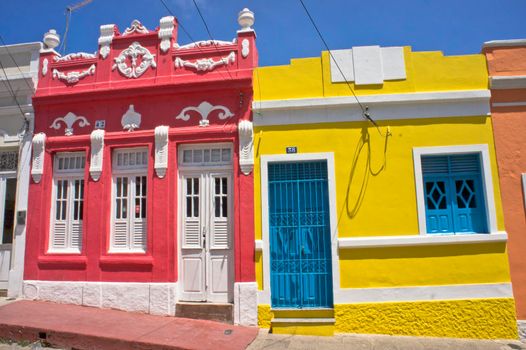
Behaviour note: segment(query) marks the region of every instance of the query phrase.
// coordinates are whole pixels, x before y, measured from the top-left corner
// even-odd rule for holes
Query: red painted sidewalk
[[[137,349],[200,349],[227,350],[244,349],[257,337],[258,328],[236,326],[209,321],[157,316],[63,304],[25,300],[11,303],[0,307],[0,338],[15,340],[26,340],[35,341],[45,336],[47,342],[54,346],[79,349],[108,349],[112,350]]]

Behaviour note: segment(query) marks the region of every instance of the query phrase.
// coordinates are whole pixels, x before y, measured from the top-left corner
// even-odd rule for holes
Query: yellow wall
[[[259,159],[260,155],[283,154],[287,146],[298,146],[298,153],[334,152],[336,185],[336,205],[339,237],[406,235],[419,235],[413,159],[412,154],[413,147],[464,145],[469,144],[488,144],[491,160],[498,229],[504,230],[503,219],[493,142],[491,119],[487,117],[471,117],[467,118],[445,118],[391,121],[379,123],[383,131],[387,123],[393,135],[386,140],[366,122],[332,123],[313,125],[296,125],[261,127],[255,128],[255,211],[256,239],[261,239],[261,213],[260,170]],[[393,254],[385,251],[393,248],[367,250],[369,257],[355,258],[365,253],[361,250],[340,252],[342,287],[389,286],[460,283],[480,283],[509,281],[508,267],[505,249],[502,245],[493,245],[476,248],[464,245],[459,247],[397,248]],[[258,256],[257,279],[262,289],[261,257]],[[440,266],[446,267],[450,262],[459,268],[444,270],[436,268]],[[388,277],[394,270],[398,277]],[[443,252],[458,252],[450,255]]]
[[[486,67],[486,61],[484,55],[445,56],[440,52],[412,52],[410,47],[405,47],[404,51],[407,79],[394,81],[385,81],[382,86],[355,86],[352,82],[351,85],[357,95],[385,94],[453,90],[488,89],[488,77]],[[329,57],[328,52],[322,52],[321,57],[312,58],[292,59],[290,65],[266,67],[259,67],[254,74],[254,100],[273,100],[315,97],[346,96],[351,94],[346,83],[331,83]]]

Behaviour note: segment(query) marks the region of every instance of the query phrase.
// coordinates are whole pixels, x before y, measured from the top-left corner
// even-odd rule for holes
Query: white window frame
[[[148,147],[136,147],[132,148],[117,148],[112,151],[112,194],[111,198],[112,202],[111,207],[111,229],[109,247],[108,253],[146,253],[148,246],[148,216],[149,212],[148,207],[148,194],[150,185],[148,177],[148,169],[150,156]],[[115,247],[115,226],[117,210],[116,204],[117,186],[117,178],[128,178],[128,183],[127,222],[128,226],[127,237],[127,247]],[[145,230],[144,234],[145,238],[143,247],[136,247],[133,243],[133,228],[136,221],[134,208],[136,195],[135,191],[136,177],[144,177],[146,178],[146,205]],[[117,158],[120,153],[134,153],[132,152],[146,151],[146,165],[120,166],[117,165]]]
[[[472,153],[476,153],[480,154],[481,160],[481,171],[483,188],[485,200],[485,206],[487,221],[488,233],[468,234],[471,236],[477,236],[498,233],[495,204],[494,191],[489,150],[487,144],[474,144],[472,145],[440,146],[434,147],[421,147],[413,148],[413,156],[415,183],[417,202],[419,231],[420,235],[428,235],[426,223],[426,212],[425,199],[421,159],[423,155],[452,155]],[[461,236],[464,234],[460,233],[455,236]],[[438,234],[431,234],[435,236]]]
[[[215,143],[193,144],[185,144],[178,147],[178,168],[186,170],[200,170],[204,168],[211,169],[231,169],[234,162],[234,158],[233,147],[232,143],[222,142],[224,143]],[[184,153],[185,151],[208,150],[211,152],[212,149],[219,149],[221,150],[226,149],[230,149],[230,159],[227,161],[212,162],[190,163],[184,163]]]
[[[80,254],[82,250],[82,246],[84,233],[84,218],[82,218],[81,231],[79,235],[79,247],[72,246],[72,227],[74,200],[73,193],[75,180],[80,180],[84,181],[84,191],[82,201],[85,201],[86,187],[85,173],[86,159],[86,153],[82,151],[78,152],[60,152],[55,154],[53,158],[53,173],[52,192],[51,199],[52,201],[50,219],[49,240],[48,245],[48,253],[61,254]],[[64,181],[68,181],[68,192],[66,202],[66,208],[67,212],[66,217],[66,247],[58,247],[54,246],[54,229],[56,218],[56,208],[58,185],[58,181]],[[71,169],[59,169],[58,163],[61,157],[68,158],[74,158],[81,155],[84,159],[81,168]],[[84,216],[85,210],[83,210],[82,216]]]

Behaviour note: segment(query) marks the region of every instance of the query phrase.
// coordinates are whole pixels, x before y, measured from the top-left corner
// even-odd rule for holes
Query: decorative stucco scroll
[[[54,56],[54,61],[57,62],[63,62],[80,59],[91,59],[96,58],[96,55],[94,54],[87,53],[83,52],[80,52],[76,53],[71,53],[67,55],[60,57],[58,56]]]
[[[160,46],[162,52],[165,53],[170,49],[170,42],[174,28],[174,16],[167,16],[160,19],[160,28],[159,26],[158,36],[161,41]]]
[[[250,51],[250,45],[249,40],[245,38],[246,39],[243,39],[241,43],[242,45],[242,57],[245,58],[249,55]]]
[[[89,75],[93,75],[95,72],[95,66],[93,63],[89,68],[81,72],[73,71],[66,74],[57,70],[58,69],[53,69],[53,79],[58,78],[59,80],[63,80],[70,84],[75,84],[79,82],[80,80]]]
[[[122,35],[122,36],[126,36],[134,33],[143,34],[147,34],[149,33],[148,29],[145,26],[144,27],[140,21],[135,19],[136,20],[133,20],[130,26],[131,27],[126,28],[126,29]]]
[[[225,46],[232,45],[236,44],[236,38],[232,41],[210,40],[199,41],[180,46],[179,44],[175,43],[173,44],[174,48],[179,50],[197,48],[213,46]]]
[[[44,166],[45,145],[46,135],[43,133],[39,133],[34,136],[32,141],[33,149],[33,156],[31,172],[32,178],[35,183],[39,183],[43,174]]]
[[[125,114],[122,117],[121,121],[121,125],[122,125],[124,130],[128,130],[130,132],[140,127],[141,121],[141,114],[137,113],[134,109],[134,105],[129,105],[129,107]]]
[[[102,173],[103,165],[103,160],[104,140],[105,130],[97,129],[93,130],[90,136],[91,144],[91,148],[90,167],[89,171],[91,176],[94,181],[98,181]]]
[[[42,63],[42,75],[45,76],[47,74],[48,70],[48,66],[49,62],[47,58],[45,58]]]
[[[158,177],[163,178],[165,177],[168,165],[168,138],[169,126],[157,126],[154,133],[155,135],[155,169]]]
[[[219,66],[226,65],[230,64],[235,62],[235,52],[232,51],[227,57],[223,57],[216,61],[211,58],[207,58],[199,59],[193,62],[181,59],[180,57],[176,57],[174,62],[176,68],[181,68],[185,67],[194,69],[197,71],[204,71],[202,72],[211,71]]]
[[[65,136],[69,136],[73,135],[73,126],[76,121],[79,121],[79,126],[82,127],[89,126],[90,124],[86,118],[82,116],[76,116],[74,113],[70,112],[65,116],[63,117],[59,117],[54,120],[50,127],[57,130],[60,129],[60,122],[62,122],[66,125],[65,132]]]
[[[129,47],[121,52],[119,56],[115,58],[115,63],[112,68],[113,71],[118,67],[119,72],[128,78],[137,78],[141,76],[149,67],[156,68],[155,55],[151,53],[148,49],[142,46],[137,42],[133,42]],[[128,66],[127,59],[129,57],[132,66]],[[140,56],[141,58],[141,63],[137,65],[137,61]]]
[[[239,143],[239,162],[240,168],[244,175],[248,175],[252,172],[254,164],[253,149],[253,123],[247,120],[243,120],[238,123]]]
[[[205,127],[209,125],[208,117],[211,112],[216,110],[220,111],[217,116],[222,120],[231,117],[235,115],[226,107],[221,105],[216,105],[214,106],[207,102],[204,101],[197,106],[198,107],[193,106],[185,107],[176,117],[176,119],[182,119],[183,121],[187,121],[191,118],[188,112],[193,111],[197,112],[202,118],[199,123],[200,126]]]
[[[110,50],[110,46],[112,42],[114,35],[115,29],[115,25],[113,24],[107,24],[109,25],[104,25],[100,26],[100,36],[98,40],[98,43],[100,47],[99,52],[99,53],[104,60],[109,54]]]

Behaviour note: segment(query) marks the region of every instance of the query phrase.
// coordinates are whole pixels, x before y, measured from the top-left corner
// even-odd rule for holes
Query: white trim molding
[[[526,39],[509,39],[505,40],[494,40],[488,41],[483,43],[483,48],[494,47],[505,47],[522,46],[526,46]]]
[[[126,36],[134,33],[139,34],[149,34],[149,30],[139,21],[140,20],[134,19],[131,24],[130,27],[126,28],[122,35],[122,36]]]
[[[91,176],[94,181],[98,181],[102,173],[103,167],[103,160],[104,140],[105,130],[97,129],[93,130],[90,136],[91,144],[91,148],[90,167],[89,171]]]
[[[183,45],[179,45],[178,43],[174,43],[173,47],[178,50],[183,50],[187,49],[200,48],[213,46],[215,47],[220,46],[224,46],[235,45],[236,43],[236,38],[232,41],[212,40],[208,40],[198,41]]]
[[[288,162],[309,161],[324,160],[327,162],[328,182],[328,187],[330,214],[331,256],[333,293],[336,295],[340,292],[340,277],[338,247],[338,232],[336,202],[336,186],[335,171],[334,152],[328,152],[326,153],[312,153],[290,154],[264,155],[260,156],[261,188],[261,205],[262,237],[263,281],[263,290],[258,292],[258,304],[269,304],[271,299],[270,272],[269,228],[268,193],[268,164],[276,162]]]
[[[102,58],[102,59],[106,59],[109,54],[110,50],[110,46],[112,42],[114,36],[115,30],[116,29],[114,24],[109,24],[107,25],[101,25],[100,28],[100,35],[98,41],[99,47],[100,45],[99,53]]]
[[[486,116],[490,114],[490,90],[460,90],[458,91],[405,93],[401,94],[385,94],[358,96],[362,105],[367,105],[371,114],[378,120],[389,120],[475,116]],[[254,126],[299,124],[364,121],[361,110],[356,100],[352,95],[342,97],[330,97],[257,101],[253,101],[254,119]]]
[[[526,88],[526,75],[521,75],[519,76],[490,76],[489,80],[491,89],[517,89]]]
[[[141,121],[141,114],[136,112],[133,104],[130,104],[128,110],[123,115],[121,119],[121,124],[124,130],[131,132],[140,127]]]
[[[479,153],[481,157],[481,167],[482,179],[485,201],[489,233],[494,234],[498,232],[497,225],[494,190],[492,176],[491,164],[489,150],[487,144],[474,144],[470,145],[441,146],[433,147],[417,147],[413,148],[413,158],[418,214],[419,231],[421,235],[427,235],[426,218],[425,200],[421,160],[422,155],[444,155],[473,153]]]
[[[522,181],[522,187],[524,199],[524,205],[526,209],[526,173],[522,173],[521,175]]]
[[[257,298],[257,289],[258,287],[256,282],[234,282],[234,324],[246,326],[257,326],[258,317]]]
[[[159,178],[164,178],[168,167],[168,140],[169,126],[157,126],[154,131],[155,139],[155,166],[154,166],[156,173]]]
[[[174,16],[167,16],[160,19],[160,24],[158,32],[158,36],[161,41],[160,46],[161,52],[166,53],[170,49],[171,43],[172,34],[174,29]]]
[[[139,42],[133,42],[130,46],[122,51],[119,56],[114,58],[115,63],[112,67],[112,71],[116,69],[124,76],[128,78],[138,78],[147,71],[150,66],[153,69],[157,67],[155,59],[156,55],[151,53],[147,48],[141,46]],[[140,56],[141,60],[139,64],[136,58]],[[131,66],[128,66],[128,57],[130,58]]]
[[[441,245],[481,243],[500,242],[507,242],[508,236],[506,232],[498,232],[491,234],[471,234],[449,235],[432,234],[422,235],[387,236],[357,237],[346,237],[338,239],[338,244],[340,249],[370,248],[383,247],[415,246],[430,245]]]
[[[87,76],[96,74],[95,73],[96,67],[94,63],[90,67],[83,71],[73,71],[69,72],[66,74],[57,70],[58,69],[53,69],[52,76],[53,79],[59,78],[57,79],[65,81],[68,83],[73,85],[79,82],[79,81]]]
[[[33,149],[33,158],[31,170],[31,174],[33,179],[35,183],[39,183],[43,174],[44,168],[45,151],[45,147],[46,135],[43,133],[39,133],[34,136],[32,141]]]
[[[72,136],[74,131],[73,126],[75,122],[79,121],[78,125],[81,127],[89,126],[90,124],[86,118],[82,116],[78,116],[71,112],[70,112],[65,116],[56,118],[53,122],[50,127],[57,130],[60,129],[60,122],[63,122],[65,126],[65,136]]]
[[[239,163],[241,171],[244,175],[248,175],[252,172],[254,164],[253,147],[253,123],[247,120],[243,120],[238,123],[239,143]]]
[[[155,315],[174,316],[177,299],[177,283],[143,283],[121,282],[88,282],[54,281],[24,280],[23,285],[23,294],[25,299],[49,301],[59,303],[72,304],[102,308],[109,308],[133,312],[142,312]]]
[[[211,112],[218,110],[218,118],[222,120],[235,116],[227,107],[220,105],[213,105],[206,101],[202,101],[198,106],[189,106],[184,108],[175,118],[180,119],[187,122],[190,118],[190,114],[187,113],[191,111],[197,112],[201,116],[201,120],[199,122],[199,126],[204,127],[209,126],[209,122],[208,118]]]
[[[517,102],[496,102],[492,103],[492,107],[517,107],[526,106],[526,101],[519,101]]]
[[[210,58],[197,59],[197,60],[193,62],[186,60],[181,59],[180,57],[176,57],[174,63],[176,68],[181,68],[185,67],[194,69],[199,72],[206,72],[214,70],[215,68],[223,65],[227,66],[227,65],[235,62],[236,55],[235,57],[235,51],[231,51],[226,57],[222,57],[217,60]]]
[[[364,303],[379,302],[388,302],[450,300],[488,298],[513,298],[511,283],[488,283],[486,284],[469,284],[447,285],[425,286],[392,287],[380,288],[349,288],[341,289],[339,294],[335,296],[334,304]]]

